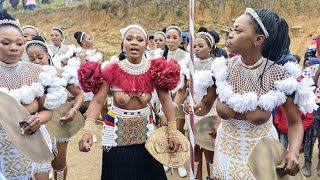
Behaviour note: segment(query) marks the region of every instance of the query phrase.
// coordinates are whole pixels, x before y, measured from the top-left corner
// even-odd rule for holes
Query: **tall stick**
[[[194,61],[194,0],[190,0],[189,4],[190,10],[189,15],[189,23],[190,43],[189,45],[190,49],[190,56],[191,62],[189,67],[190,69],[189,89],[190,107],[194,107],[194,103],[193,99],[194,95],[194,85],[193,81],[194,71],[194,65],[193,67]],[[194,168],[195,158],[194,149],[195,145],[194,140],[194,109],[192,108],[192,113],[190,113],[189,118],[189,130],[190,136],[189,134],[190,140],[190,180],[194,180],[196,175],[196,172],[194,172]]]

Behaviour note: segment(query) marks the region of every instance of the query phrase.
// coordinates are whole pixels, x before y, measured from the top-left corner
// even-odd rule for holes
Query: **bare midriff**
[[[259,108],[254,111],[247,112],[242,114],[240,113],[235,112],[234,110],[224,103],[222,102],[218,99],[217,102],[216,109],[218,116],[225,120],[231,119],[242,120],[246,120],[252,123],[252,124],[259,125],[264,123],[268,121],[271,115],[271,112],[267,112],[262,110]]]

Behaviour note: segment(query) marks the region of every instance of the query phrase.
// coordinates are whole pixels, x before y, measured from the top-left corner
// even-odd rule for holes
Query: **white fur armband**
[[[204,71],[195,71],[194,76],[194,94],[197,99],[203,99],[201,98],[207,94],[207,89],[213,85],[214,84],[213,77],[213,73],[210,72],[212,71],[206,70]]]
[[[314,91],[315,87],[313,86],[314,84],[314,82],[312,78],[304,78],[299,83],[295,93],[294,102],[294,103],[298,105],[300,111],[304,113],[311,113],[314,111],[312,110],[317,110],[318,106],[315,101],[316,100],[316,96],[313,91]]]

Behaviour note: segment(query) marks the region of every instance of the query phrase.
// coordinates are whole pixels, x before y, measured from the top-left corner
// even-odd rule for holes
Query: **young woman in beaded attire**
[[[62,122],[66,122],[74,120],[76,114],[81,106],[83,102],[83,94],[79,86],[78,78],[75,70],[69,67],[65,67],[62,69],[57,69],[58,73],[58,77],[65,82],[66,89],[73,95],[74,99],[74,104],[72,108],[59,120]],[[70,142],[72,138],[62,138],[64,139],[52,137],[56,150],[57,155],[52,162],[52,166],[54,170],[54,177],[58,180],[62,180],[66,179],[67,173],[67,166],[66,157],[68,142]],[[31,63],[42,65],[52,65],[51,59],[49,54],[47,45],[41,36],[37,36],[33,38],[33,40],[28,42],[26,46],[26,50]]]
[[[179,48],[179,44],[181,43],[182,39],[182,32],[180,28],[176,26],[169,26],[166,30],[166,42],[167,48],[164,50],[163,55],[167,60],[174,59],[178,61],[180,65],[181,69],[181,81],[177,88],[172,91],[171,90],[173,98],[174,96],[174,101],[181,102],[183,102],[187,97],[188,93],[186,93],[186,88],[182,88],[186,86],[186,83],[185,83],[189,76],[189,73],[187,65],[190,61],[190,54],[183,50]],[[183,111],[182,105],[174,103],[175,116],[177,120],[177,126],[178,130],[184,134],[185,113]],[[187,177],[187,173],[186,168],[182,166],[178,168],[178,172],[181,178],[182,177]],[[167,171],[171,169],[166,166],[164,166],[165,171]],[[182,91],[184,92],[180,92],[178,96],[176,96],[177,91]]]
[[[57,57],[65,54],[68,52],[69,48],[68,46],[63,44],[64,41],[67,37],[64,33],[61,28],[57,27],[53,27],[51,30],[50,38],[51,37],[52,44],[48,46],[48,47],[52,53],[52,59],[58,58]],[[62,66],[63,66],[67,65],[68,61],[68,59],[62,59],[61,62]]]
[[[39,30],[35,27],[30,25],[27,25],[22,27],[23,34],[25,41],[26,42],[31,41],[33,37],[38,36],[40,36],[40,34]],[[25,50],[22,56],[21,60],[27,62],[29,61],[26,51]]]
[[[214,39],[209,33],[205,32],[199,32],[196,36],[194,45],[195,53],[196,58],[194,62],[194,67],[195,71],[194,76],[194,95],[195,93],[194,99],[195,103],[201,101],[202,97],[206,95],[209,96],[213,95],[215,90],[213,86],[214,85],[213,74],[211,71],[211,66],[215,58],[213,54],[215,43]],[[195,165],[194,170],[196,173],[196,179],[202,179],[202,153],[204,153],[206,161],[208,175],[207,179],[212,179],[213,163],[213,155],[214,155],[213,151],[207,150],[203,148],[196,144],[195,149]],[[208,107],[211,111],[205,116],[210,116],[217,115],[215,108]],[[195,123],[205,117],[202,116],[195,116]],[[185,96],[180,94],[187,91],[185,90],[181,91],[178,91],[177,96],[182,97]],[[182,103],[181,99],[175,99],[175,104],[180,104]],[[185,123],[185,129],[188,129],[187,123]],[[185,85],[184,89],[188,88]]]
[[[298,160],[300,147],[303,137],[303,128],[301,119],[299,115],[299,108],[303,113],[310,112],[317,108],[313,91],[314,88],[310,87],[313,83],[312,79],[303,79],[300,83],[295,79],[301,75],[300,69],[294,63],[288,62],[283,66],[276,64],[280,62],[283,49],[288,49],[289,45],[288,25],[285,20],[280,18],[276,13],[271,10],[266,9],[254,10],[248,7],[246,12],[236,19],[226,42],[227,47],[230,52],[240,54],[230,59],[216,58],[211,68],[215,78],[216,87],[213,94],[204,96],[195,106],[196,115],[205,115],[209,110],[215,100],[217,99],[216,109],[218,114],[222,119],[217,130],[213,175],[215,179],[257,179],[254,176],[247,163],[247,158],[251,150],[258,141],[264,137],[272,137],[277,139],[278,137],[275,127],[273,126],[271,113],[272,109],[283,103],[289,122],[289,150],[277,168],[283,168],[283,172],[279,175],[295,175],[300,171]],[[185,101],[185,110],[190,112],[190,106]]]
[[[61,84],[57,82],[56,72],[54,68],[48,66],[44,67],[26,62],[20,61],[20,59],[24,50],[24,42],[23,33],[19,25],[6,11],[0,12],[0,74],[1,78],[0,83],[0,91],[4,92],[11,96],[24,106],[31,115],[27,121],[28,126],[17,133],[21,133],[23,135],[29,135],[38,130],[43,134],[49,146],[51,144],[50,137],[48,133],[43,125],[51,119],[52,115],[52,109],[59,107],[66,99],[66,93]],[[51,168],[50,163],[41,164],[33,163],[22,155],[18,149],[11,142],[3,128],[0,126],[0,134],[1,141],[0,150],[0,171],[7,180],[26,180],[30,179],[31,175],[35,173],[40,173],[35,175],[35,179],[48,179],[47,175],[41,174],[42,170]]]
[[[162,165],[151,156],[144,146],[145,142],[152,133],[154,129],[153,120],[148,105],[151,100],[151,93],[156,89],[169,125],[169,144],[172,152],[176,152],[180,144],[179,140],[176,136],[176,125],[169,90],[173,89],[178,85],[180,73],[178,64],[174,61],[165,62],[164,58],[150,60],[145,58],[145,53],[147,42],[147,32],[139,25],[130,25],[120,31],[123,37],[123,48],[126,55],[125,59],[111,63],[101,70],[98,62],[88,62],[82,65],[78,72],[79,80],[81,85],[85,91],[93,91],[95,95],[89,106],[84,132],[79,144],[80,151],[89,152],[92,144],[95,122],[99,118],[100,111],[104,104],[109,90],[113,95],[113,104],[106,116],[103,127],[102,142],[103,147],[102,180],[113,179],[128,179],[137,180],[144,179],[148,180],[161,179],[167,179],[164,171]]]

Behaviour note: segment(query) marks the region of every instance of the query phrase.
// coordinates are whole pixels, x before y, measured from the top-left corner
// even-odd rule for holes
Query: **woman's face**
[[[24,35],[23,33],[25,41],[25,42],[30,41],[31,41],[33,37],[38,36],[39,36],[39,35],[36,30],[35,30],[32,28],[25,28],[23,31]]]
[[[126,32],[125,37],[123,43],[124,52],[126,53],[128,60],[141,60],[144,53],[146,49],[147,43],[146,38],[143,32],[140,30],[136,28],[131,28]]]
[[[13,64],[19,62],[21,58],[24,51],[24,38],[22,34],[18,29],[14,27],[9,26],[7,27],[1,27],[0,30],[0,60],[5,63],[8,64]]]
[[[82,45],[87,47],[88,48],[92,48],[93,46],[93,40],[89,34],[84,34],[83,40],[82,41]]]
[[[240,55],[247,52],[251,50],[255,47],[254,43],[255,43],[257,36],[256,32],[253,25],[251,23],[250,25],[251,17],[248,15],[244,14],[237,18],[233,26],[229,29],[231,30],[228,36],[226,43],[226,47],[227,47],[229,52],[232,53],[240,54]]]
[[[195,40],[194,48],[195,52],[195,56],[200,59],[206,59],[210,57],[210,53],[211,49],[208,45],[206,41],[203,37],[197,37]]]
[[[178,49],[179,45],[181,42],[180,32],[178,30],[174,29],[169,29],[166,34],[167,38],[166,36],[166,44],[168,47],[170,51],[174,51]]]
[[[44,50],[45,49],[39,46],[32,46],[28,48],[27,52],[28,58],[29,56],[29,61],[32,63],[42,65],[49,65],[49,57],[48,53]]]
[[[51,35],[51,40],[54,46],[60,46],[63,39],[62,35],[61,34],[58,30],[52,30],[51,34],[50,37]]]
[[[164,49],[165,48],[166,38],[167,37],[165,37],[161,34],[156,34],[154,38],[154,43],[156,44],[156,48],[159,48]]]

